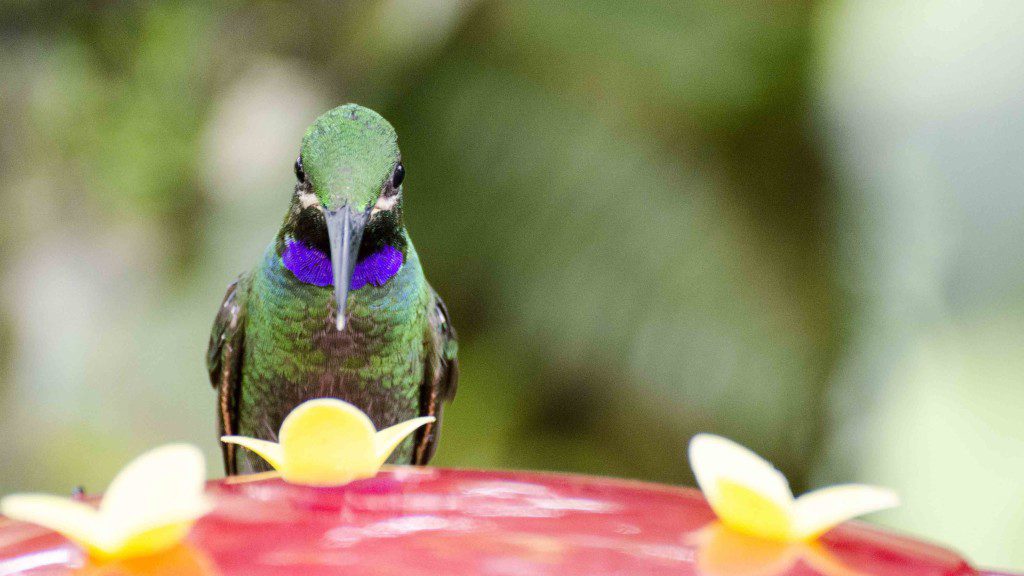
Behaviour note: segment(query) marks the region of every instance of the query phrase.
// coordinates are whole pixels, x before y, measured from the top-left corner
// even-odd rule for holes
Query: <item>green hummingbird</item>
[[[423,269],[403,221],[402,200],[405,172],[394,128],[378,113],[351,103],[323,113],[305,133],[295,168],[297,181],[283,224],[256,267],[230,284],[214,322],[206,361],[211,381],[218,394],[219,432],[275,440],[283,418],[297,405],[311,398],[334,397],[350,402],[367,413],[378,429],[418,416],[433,415],[438,419],[401,444],[388,461],[395,463],[426,464],[436,448],[443,403],[454,396],[458,380],[457,340],[445,305],[425,279]],[[228,444],[222,446],[226,472],[232,474],[267,470],[261,458]]]

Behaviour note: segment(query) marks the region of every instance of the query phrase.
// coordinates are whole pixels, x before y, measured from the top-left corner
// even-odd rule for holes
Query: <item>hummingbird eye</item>
[[[401,185],[404,179],[405,174],[405,170],[403,165],[400,161],[396,166],[392,178],[392,187],[396,189]]]
[[[303,170],[302,159],[300,155],[294,165],[294,170],[296,177],[300,183],[305,182],[305,174]]]

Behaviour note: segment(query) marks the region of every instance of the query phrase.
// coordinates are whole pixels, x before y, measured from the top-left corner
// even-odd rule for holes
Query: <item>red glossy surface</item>
[[[781,546],[735,536],[717,526],[712,513],[697,491],[659,485],[580,476],[531,473],[398,468],[385,471],[376,478],[329,490],[289,486],[277,480],[236,483],[214,482],[208,487],[217,504],[214,512],[197,523],[185,544],[171,552],[131,563],[90,566],[75,547],[57,535],[26,524],[7,522],[0,526],[0,574],[63,575],[79,570],[89,574],[150,574],[246,576],[321,575],[434,575],[443,574],[559,576],[598,575],[815,576],[929,576],[977,574],[956,553],[851,522],[832,531],[814,545]]]

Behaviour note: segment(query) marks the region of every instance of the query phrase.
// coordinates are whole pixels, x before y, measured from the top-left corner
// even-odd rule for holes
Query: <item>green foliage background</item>
[[[20,0],[0,4],[0,438],[0,489],[66,491],[78,484],[100,490],[122,462],[155,443],[185,439],[204,446],[218,475],[211,391],[202,364],[210,322],[227,282],[253,263],[280,224],[292,186],[291,168],[303,130],[324,109],[351,100],[376,108],[397,126],[408,172],[406,199],[408,224],[432,282],[449,304],[461,337],[463,375],[459,397],[449,410],[438,465],[566,470],[690,484],[685,443],[698,430],[727,434],[774,460],[800,490],[827,482],[863,480],[897,487],[906,504],[878,521],[960,548],[977,562],[1024,567],[1024,439],[1024,307],[1022,113],[1021,4],[651,1],[274,2],[68,2]]]

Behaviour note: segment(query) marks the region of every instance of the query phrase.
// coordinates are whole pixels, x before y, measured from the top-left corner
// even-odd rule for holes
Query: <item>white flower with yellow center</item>
[[[314,486],[339,486],[355,480],[374,477],[388,457],[401,441],[418,428],[436,420],[431,416],[415,418],[377,432],[366,414],[351,404],[337,399],[325,398],[307,401],[295,408],[283,421],[279,434],[279,443],[241,436],[224,436],[220,440],[248,448],[268,462],[286,482]]]
[[[784,475],[757,454],[730,440],[711,434],[698,434],[691,441],[689,448],[690,463],[700,488],[722,523],[731,529],[748,535],[780,542],[810,541],[839,524],[858,516],[898,506],[898,496],[890,489],[854,484],[834,486],[813,491],[795,499]]]
[[[138,557],[162,551],[172,547],[182,540],[196,520],[210,510],[211,505],[204,494],[205,480],[205,460],[200,450],[191,445],[171,444],[148,451],[129,463],[112,481],[98,507],[74,499],[42,494],[16,494],[0,499],[0,513],[12,519],[34,523],[58,532],[81,546],[92,557],[105,560]]]

